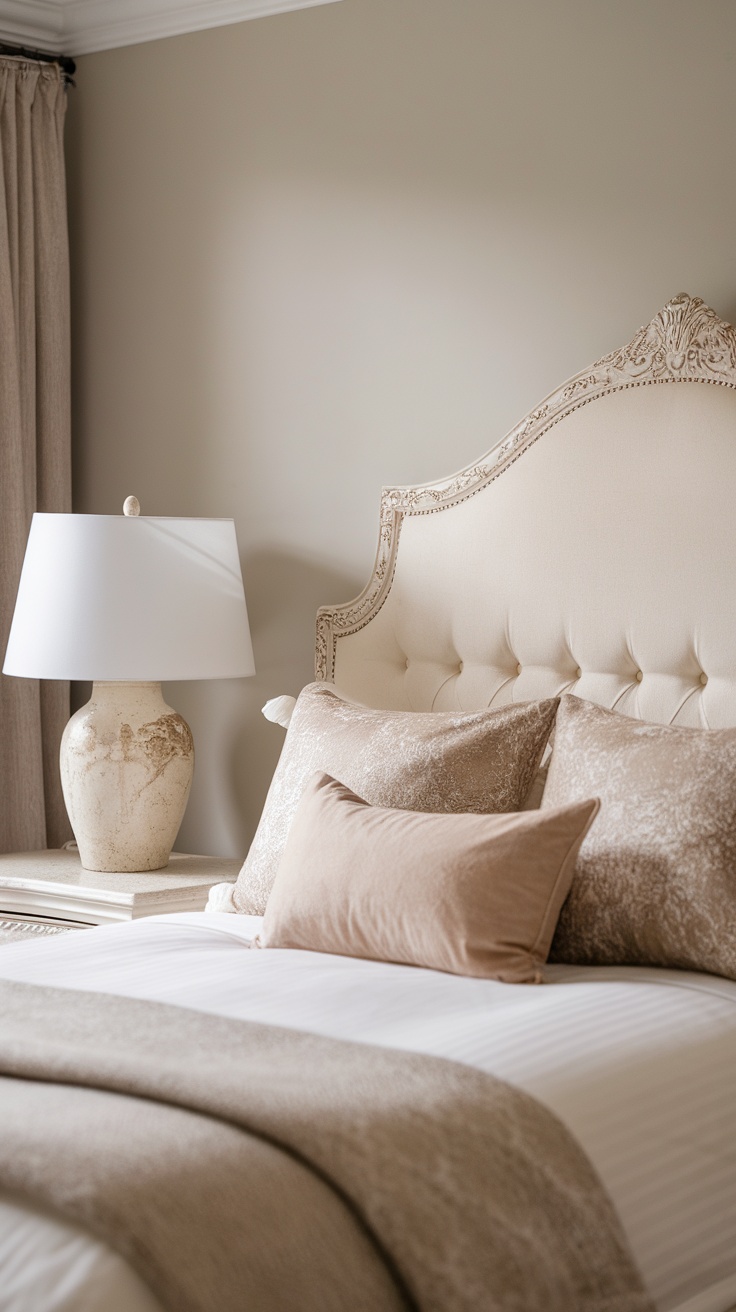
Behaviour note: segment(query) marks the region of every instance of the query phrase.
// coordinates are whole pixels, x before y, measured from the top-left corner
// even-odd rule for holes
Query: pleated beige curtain
[[[0,656],[4,655],[31,517],[35,510],[63,512],[71,510],[69,292],[68,246],[63,141],[66,89],[59,67],[0,57]],[[0,676],[0,851],[29,850],[57,845],[71,836],[59,783],[58,754],[61,734],[69,713],[69,692],[67,684]]]

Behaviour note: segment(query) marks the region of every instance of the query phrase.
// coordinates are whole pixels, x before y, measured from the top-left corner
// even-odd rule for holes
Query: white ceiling
[[[252,18],[334,2],[336,0],[0,0],[0,40],[41,50],[73,56],[239,22]]]

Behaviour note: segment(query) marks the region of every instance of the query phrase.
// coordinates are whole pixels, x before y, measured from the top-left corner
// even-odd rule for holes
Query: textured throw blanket
[[[440,1059],[322,1038],[278,1028],[214,1017],[177,1007],[5,982],[0,989],[0,1189],[22,1194],[86,1226],[123,1255],[171,1312],[396,1312],[653,1312],[612,1206],[583,1152],[557,1119],[533,1099],[490,1076]]]

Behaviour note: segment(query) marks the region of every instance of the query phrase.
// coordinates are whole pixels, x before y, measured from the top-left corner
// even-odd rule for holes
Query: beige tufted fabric
[[[480,464],[433,488],[392,490],[384,494],[382,541],[377,574],[358,603],[322,612],[318,623],[318,671],[334,679],[340,691],[369,705],[420,710],[470,709],[573,692],[583,698],[650,721],[719,728],[736,724],[736,334],[699,301],[684,296],[676,298],[632,343],[559,389]]]

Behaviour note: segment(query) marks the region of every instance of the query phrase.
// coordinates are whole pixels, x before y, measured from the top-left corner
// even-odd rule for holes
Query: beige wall
[[[726,318],[736,316],[736,9],[730,0],[349,0],[336,4],[81,58],[68,129],[75,313],[75,496],[79,511],[110,513],[133,491],[147,513],[236,517],[259,675],[248,682],[170,686],[170,699],[190,718],[198,749],[198,774],[178,847],[226,854],[245,851],[283,736],[257,714],[266,697],[298,689],[312,674],[313,614],[319,603],[349,599],[362,586],[372,565],[380,484],[439,478],[479,455],[560,379],[622,342],[677,290],[702,295]]]

